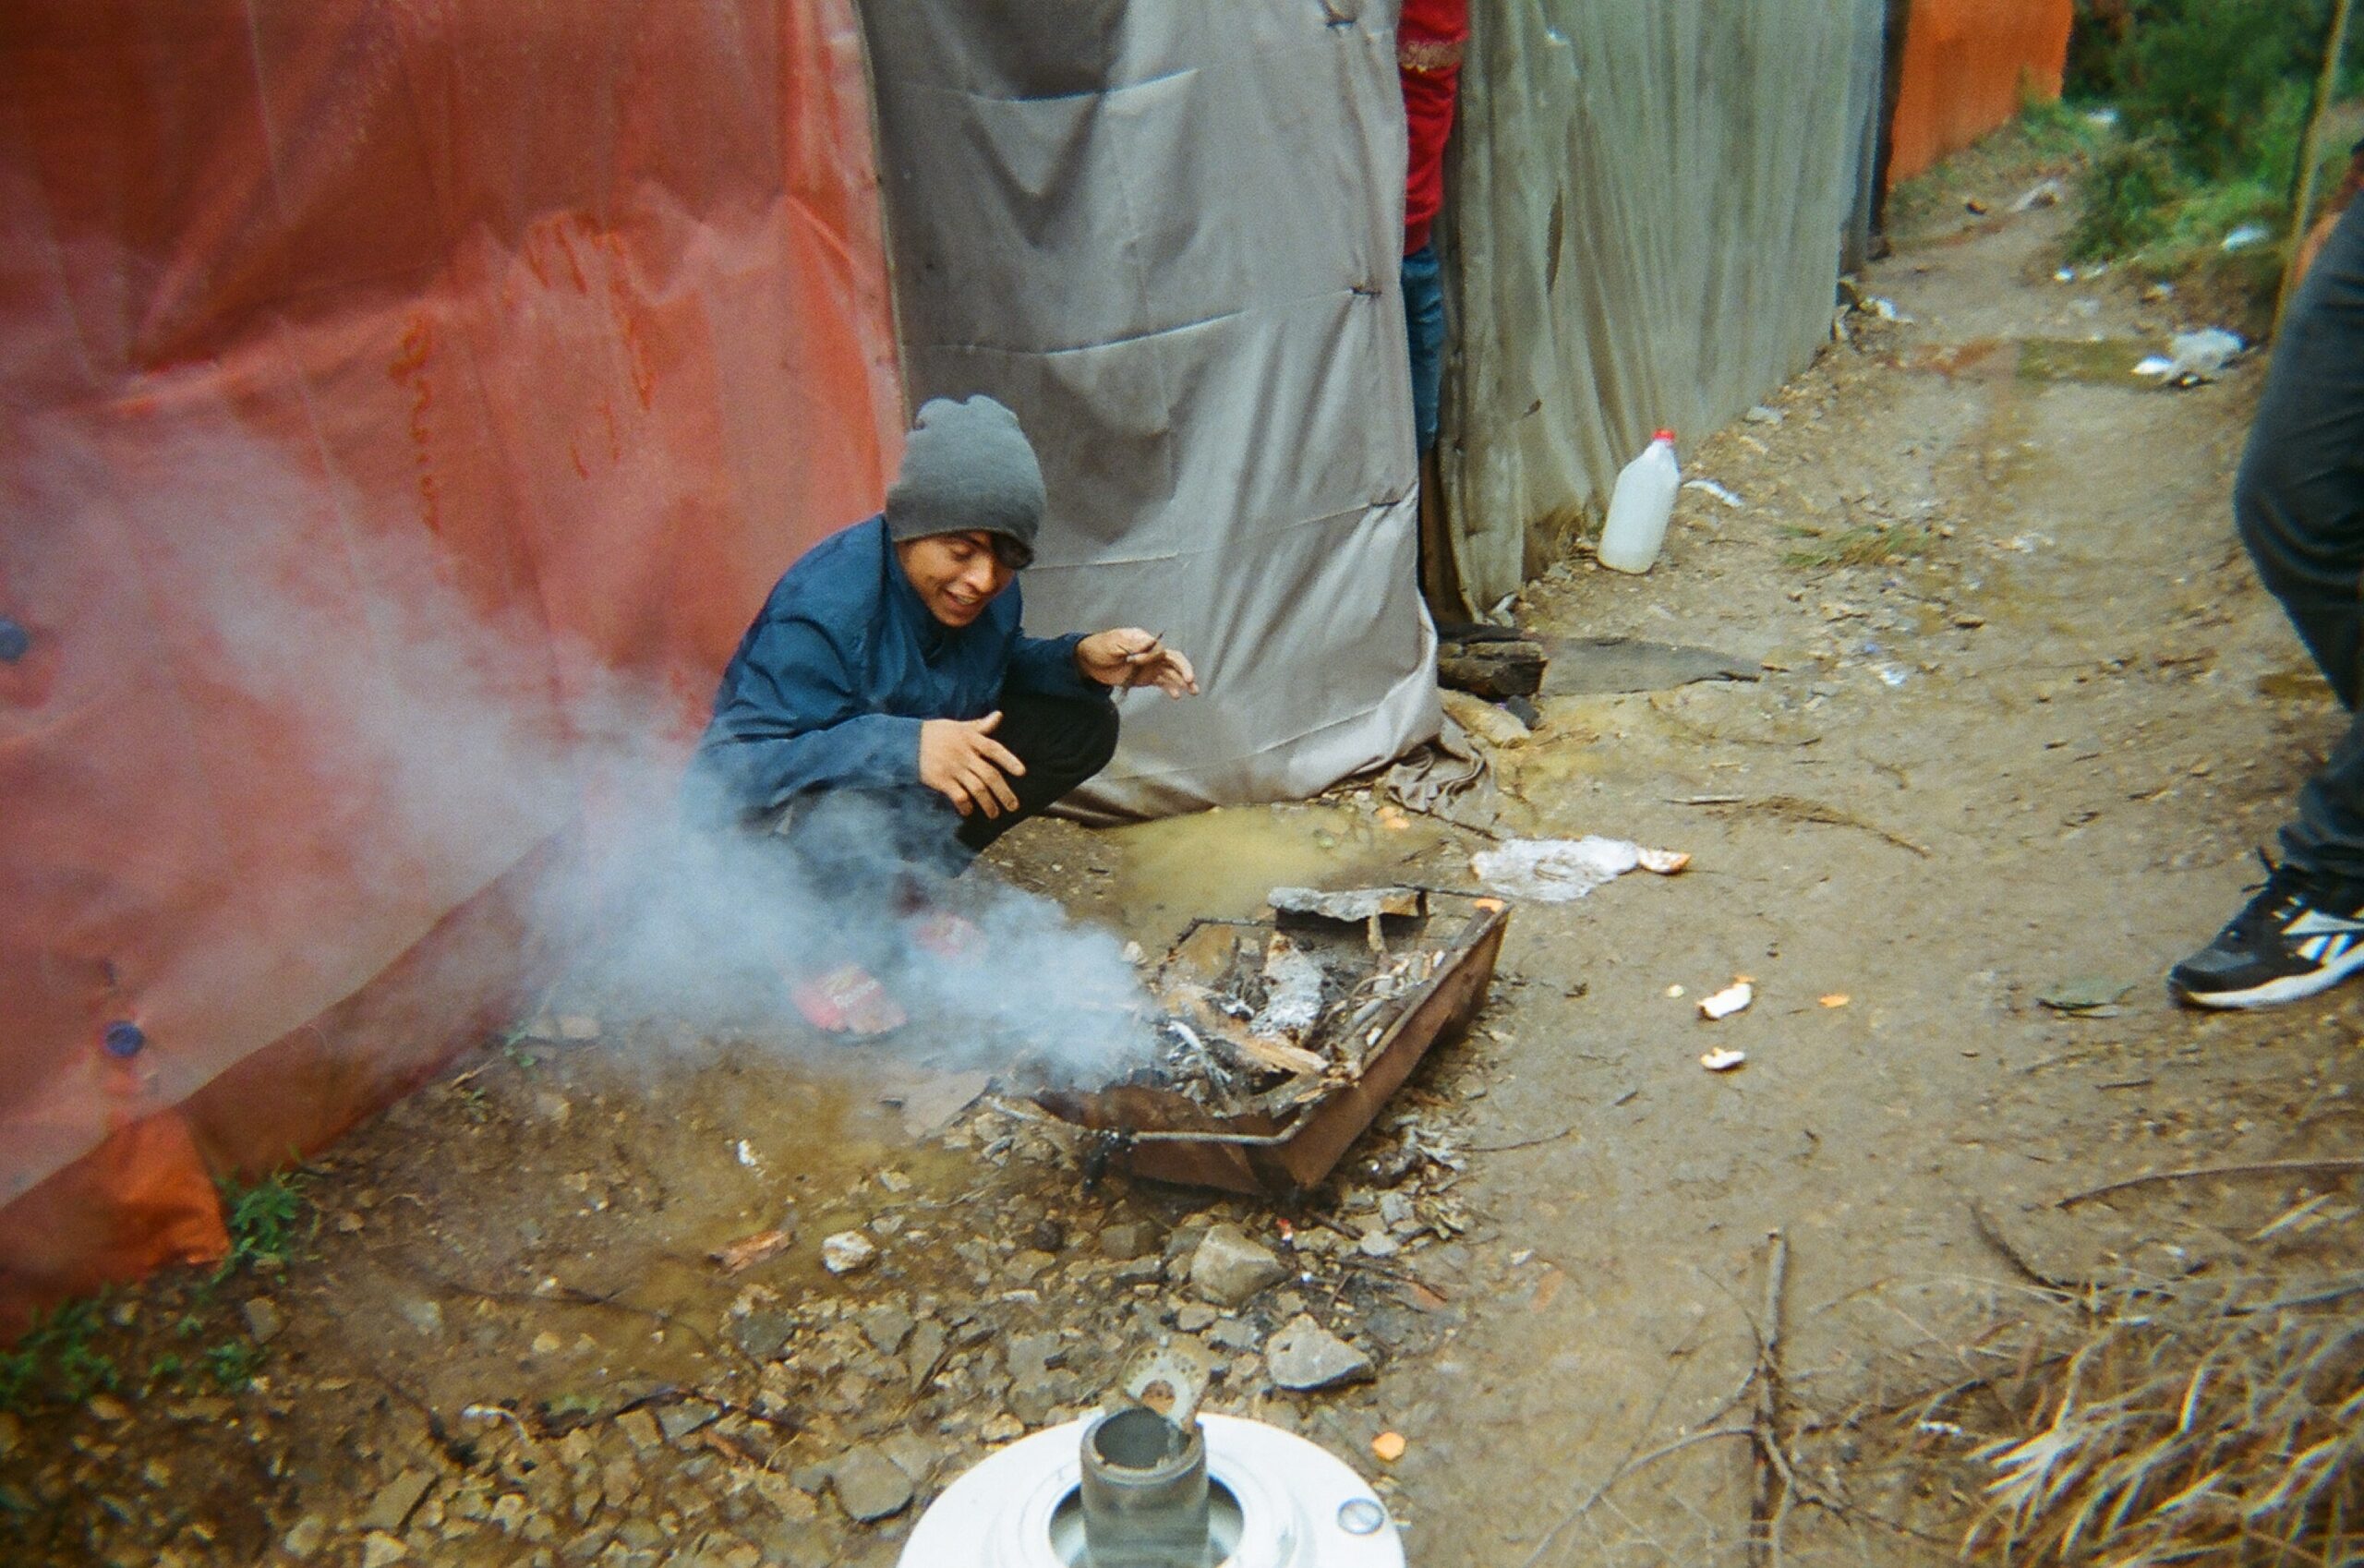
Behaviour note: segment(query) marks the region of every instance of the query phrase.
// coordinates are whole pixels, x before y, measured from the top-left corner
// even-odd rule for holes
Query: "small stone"
[[[935,1364],[945,1352],[948,1337],[941,1324],[932,1321],[919,1323],[911,1335],[908,1360],[915,1386],[935,1369]]]
[[[675,1443],[715,1421],[720,1412],[717,1406],[705,1401],[693,1399],[666,1405],[657,1412],[657,1421],[666,1439]]]
[[[269,1297],[255,1297],[243,1303],[241,1310],[250,1334],[258,1344],[267,1344],[280,1333],[283,1327],[283,1320],[274,1302]]]
[[[436,1338],[441,1335],[444,1327],[442,1309],[439,1302],[427,1298],[409,1297],[397,1300],[396,1310],[416,1332],[426,1337]]]
[[[1099,1248],[1104,1257],[1119,1262],[1131,1260],[1141,1256],[1151,1248],[1151,1231],[1148,1225],[1134,1221],[1104,1226],[1099,1233]]]
[[[903,1308],[891,1304],[884,1304],[863,1310],[858,1321],[862,1333],[882,1355],[897,1355],[912,1332],[915,1325],[913,1316]]]
[[[740,1349],[756,1361],[769,1361],[778,1357],[794,1332],[795,1321],[790,1314],[775,1311],[759,1311],[733,1321],[729,1329],[730,1337]]]
[[[557,1353],[565,1343],[555,1333],[546,1330],[537,1335],[530,1346],[531,1353],[537,1356],[547,1356]]]
[[[1004,1353],[1005,1361],[1013,1379],[1038,1378],[1063,1358],[1065,1347],[1058,1333],[1046,1331],[1043,1333],[1013,1335],[1007,1343]]]
[[[113,1394],[102,1393],[94,1395],[88,1401],[87,1407],[93,1416],[111,1424],[121,1422],[129,1418],[132,1410],[126,1402]]]
[[[1272,1381],[1283,1388],[1311,1392],[1372,1377],[1374,1365],[1367,1356],[1328,1332],[1309,1314],[1300,1314],[1275,1333],[1266,1350],[1266,1361]]]
[[[405,1470],[378,1490],[368,1509],[357,1521],[357,1527],[368,1531],[400,1532],[431,1485],[434,1478],[430,1471],[414,1468]]]
[[[1285,1277],[1286,1272],[1274,1252],[1249,1238],[1236,1225],[1225,1224],[1210,1228],[1190,1259],[1189,1276],[1192,1285],[1203,1298],[1221,1306],[1235,1307],[1244,1304],[1257,1294]]]
[[[900,1467],[875,1449],[853,1449],[832,1465],[832,1487],[838,1504],[850,1519],[869,1524],[897,1514],[911,1504],[913,1494],[912,1482]]]
[[[616,1418],[615,1425],[626,1437],[637,1453],[645,1454],[662,1446],[662,1440],[656,1419],[645,1409],[634,1409]]]
[[[363,1537],[361,1568],[386,1568],[407,1558],[410,1552],[402,1541],[391,1535],[380,1532],[372,1532]]]
[[[1381,1259],[1395,1256],[1401,1251],[1401,1245],[1383,1231],[1374,1230],[1363,1234],[1359,1238],[1358,1248],[1363,1255]]]
[[[525,1523],[527,1513],[526,1500],[516,1492],[507,1492],[495,1499],[488,1514],[488,1521],[505,1533],[514,1534]]]
[[[1757,404],[1750,407],[1743,416],[1745,421],[1752,424],[1778,426],[1783,423],[1783,416],[1778,411],[1767,405]]]
[[[934,1473],[939,1458],[935,1448],[914,1432],[906,1430],[892,1434],[881,1441],[879,1449],[918,1486],[923,1486]]]
[[[1028,1230],[1027,1240],[1030,1247],[1043,1252],[1055,1255],[1064,1250],[1067,1241],[1067,1228],[1058,1219],[1047,1217],[1033,1224]]]
[[[844,1275],[865,1268],[875,1260],[878,1250],[874,1244],[858,1231],[848,1230],[836,1233],[825,1238],[821,1245],[824,1266],[832,1274]]]
[[[1186,1302],[1177,1308],[1176,1315],[1176,1327],[1184,1333],[1196,1333],[1204,1332],[1217,1321],[1219,1314],[1213,1307],[1199,1302]]]
[[[307,1514],[300,1518],[281,1538],[281,1547],[288,1555],[300,1561],[308,1560],[316,1554],[326,1540],[328,1530],[327,1522],[319,1514]]]
[[[1031,1284],[1055,1263],[1055,1259],[1047,1252],[1031,1248],[1017,1252],[1010,1260],[1007,1269],[1007,1273],[1021,1285]]]
[[[763,1560],[776,1568],[830,1568],[835,1557],[820,1529],[812,1523],[804,1521],[786,1521],[771,1526],[764,1536],[762,1543]]]
[[[1156,1257],[1142,1257],[1122,1262],[1114,1272],[1113,1278],[1116,1284],[1128,1285],[1154,1284],[1163,1277],[1164,1271],[1164,1260]]]
[[[1207,1334],[1208,1341],[1218,1348],[1236,1353],[1253,1352],[1260,1345],[1260,1336],[1254,1327],[1239,1319],[1227,1317],[1217,1321]]]
[[[1381,1220],[1392,1232],[1417,1222],[1412,1200],[1401,1191],[1391,1190],[1381,1193],[1378,1202],[1378,1210]]]
[[[878,1172],[876,1177],[879,1186],[891,1194],[900,1195],[911,1191],[913,1186],[912,1179],[906,1174],[899,1170],[888,1168]]]
[[[1047,1424],[1053,1411],[1060,1405],[1072,1385],[1073,1380],[1067,1374],[1036,1370],[1014,1377],[1006,1398],[1008,1412],[1030,1428]]]
[[[1024,1435],[1026,1430],[1024,1424],[1005,1411],[987,1419],[979,1429],[979,1439],[989,1443],[1007,1442]]]

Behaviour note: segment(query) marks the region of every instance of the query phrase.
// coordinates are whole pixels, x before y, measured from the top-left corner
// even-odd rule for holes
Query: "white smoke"
[[[879,887],[818,887],[780,839],[686,821],[680,789],[690,740],[706,718],[651,678],[609,668],[579,647],[553,647],[517,583],[477,579],[422,527],[389,528],[337,477],[297,471],[276,449],[229,422],[180,413],[135,452],[91,437],[80,416],[16,411],[9,423],[48,455],[13,474],[0,544],[0,586],[56,634],[70,686],[97,694],[127,681],[148,684],[143,713],[176,712],[188,736],[98,733],[105,762],[139,770],[151,800],[219,799],[227,863],[253,871],[223,887],[204,925],[154,944],[160,969],[127,982],[187,993],[283,985],[283,1008],[248,995],[195,1013],[252,1020],[257,1036],[187,1055],[215,1071],[356,988],[435,923],[557,834],[580,831],[581,852],[553,857],[530,902],[535,935],[608,1010],[696,1031],[766,1022],[765,1039],[796,1039],[787,985],[833,957],[852,951],[878,964],[913,1019],[883,1050],[1071,1084],[1107,1080],[1149,1059],[1139,984],[1110,934],[1075,926],[1056,906],[975,870],[948,897],[983,936],[974,959],[941,961],[911,947]]]

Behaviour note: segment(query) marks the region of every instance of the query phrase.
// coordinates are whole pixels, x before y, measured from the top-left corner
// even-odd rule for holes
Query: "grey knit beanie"
[[[907,444],[897,480],[887,493],[885,515],[890,538],[899,541],[979,529],[1004,537],[1018,544],[1016,565],[1031,561],[1047,497],[1038,460],[1014,413],[993,398],[980,394],[961,402],[934,398],[922,406]]]

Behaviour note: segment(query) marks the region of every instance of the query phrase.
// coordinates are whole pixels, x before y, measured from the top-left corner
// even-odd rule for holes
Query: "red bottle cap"
[[[1653,440],[1660,440],[1672,444],[1677,440],[1676,432],[1670,429],[1660,428],[1655,431],[1653,437]]]

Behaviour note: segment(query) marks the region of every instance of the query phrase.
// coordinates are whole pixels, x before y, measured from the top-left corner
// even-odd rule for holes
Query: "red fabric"
[[[1410,254],[1428,243],[1433,221],[1442,203],[1443,157],[1453,118],[1462,49],[1467,38],[1468,0],[1405,0],[1396,37],[1408,135],[1405,254]]]
[[[515,941],[420,944],[581,816],[585,732],[694,732],[718,672],[774,579],[807,544],[879,506],[903,430],[861,40],[850,0],[519,5],[510,0],[9,0],[0,14],[0,610],[32,639],[0,677],[0,1307],[205,1249],[206,1164],[308,1149],[429,1068],[516,969]],[[259,1054],[293,1038],[317,1070],[281,1072]],[[399,991],[400,1008],[343,1007],[376,980]]]

